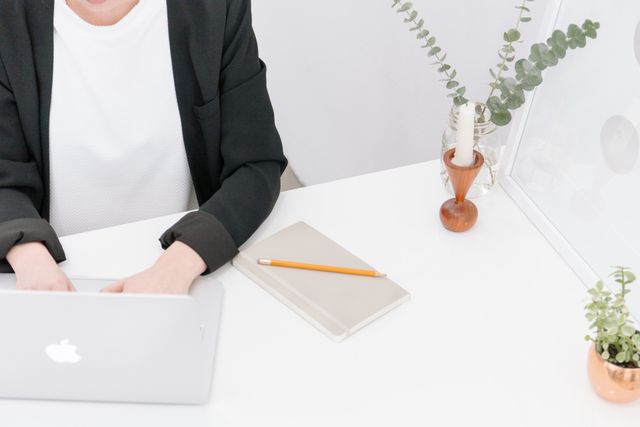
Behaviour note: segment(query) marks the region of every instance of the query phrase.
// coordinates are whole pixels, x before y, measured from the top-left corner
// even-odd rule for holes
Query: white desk
[[[211,403],[201,407],[0,401],[0,427],[141,426],[353,427],[398,426],[546,426],[637,426],[640,421],[640,404],[612,405],[600,400],[591,390],[585,372],[587,345],[583,340],[587,326],[582,309],[586,289],[500,188],[477,202],[481,216],[475,229],[463,235],[448,233],[439,224],[438,208],[447,195],[440,185],[437,162],[430,162],[284,193],[268,221],[260,229],[253,239],[264,237],[294,222],[303,219],[388,274],[413,294],[412,300],[340,344],[335,344],[228,265],[215,274],[227,289]],[[64,267],[67,274],[109,277],[132,274],[154,261],[161,251],[156,237],[181,215],[174,216],[63,238],[69,260]]]

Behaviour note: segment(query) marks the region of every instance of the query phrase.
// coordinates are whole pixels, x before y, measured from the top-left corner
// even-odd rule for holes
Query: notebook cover
[[[259,265],[256,261],[261,258],[287,260],[307,263],[332,265],[363,269],[375,269],[333,241],[304,222],[299,222],[267,238],[240,252],[233,260],[233,264],[236,268],[316,327],[336,341],[342,340],[410,298],[410,294],[388,278],[379,278]]]

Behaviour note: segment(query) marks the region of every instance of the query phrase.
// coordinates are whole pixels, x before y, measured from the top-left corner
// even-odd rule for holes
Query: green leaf
[[[487,104],[487,108],[493,113],[508,112],[508,111],[507,107],[503,104],[499,97],[495,96],[492,96],[488,99]]]
[[[624,363],[626,360],[627,362],[627,356],[626,352],[619,352],[616,356],[616,361],[619,363]]]
[[[466,87],[462,86],[464,87],[458,87],[460,88],[456,89],[456,93],[461,96],[465,94],[466,92]]]
[[[502,112],[492,113],[491,116],[490,121],[496,125],[497,126],[504,126],[508,125],[511,121],[512,117],[511,113],[508,111],[504,112]]]
[[[519,20],[522,22],[527,23],[525,22],[529,22],[533,19],[530,17],[523,17]]]
[[[468,103],[468,99],[467,99],[464,97],[460,96],[456,96],[453,100],[455,105],[458,106],[463,105]]]
[[[458,82],[454,80],[450,80],[446,85],[447,89],[452,89],[458,86],[459,86],[459,82]]]
[[[515,6],[515,8],[520,9],[525,11],[530,12],[530,9],[524,6]]]
[[[439,69],[438,67],[438,72],[445,72],[447,71],[452,67],[448,64],[443,64]]]
[[[521,35],[519,31],[515,29],[511,29],[506,32],[505,32],[503,36],[504,40],[510,43],[518,41],[520,39]]]
[[[406,23],[414,21],[417,17],[418,16],[418,12],[414,10],[410,13],[409,17],[405,18],[404,22],[406,22]]]
[[[622,335],[628,337],[632,337],[636,333],[636,329],[630,325],[627,324],[622,326],[621,331]]]
[[[427,47],[431,47],[435,45],[436,41],[436,38],[434,37],[430,37],[427,41],[426,45]]]
[[[418,39],[422,39],[427,37],[428,36],[430,32],[428,30],[424,30],[424,29],[419,31],[416,38]]]
[[[441,48],[436,46],[437,47],[430,48],[432,49],[428,52],[428,56],[434,56],[438,54],[442,50]]]
[[[405,12],[411,9],[413,5],[412,4],[411,2],[406,2],[408,3],[404,3],[398,10],[397,13],[400,13]]]
[[[552,38],[555,44],[565,50],[569,47],[568,44],[566,36],[561,30],[555,30],[552,34],[551,38]]]
[[[551,66],[557,65],[558,59],[546,44],[542,43],[537,43],[532,45],[529,60],[535,64],[538,69],[543,70]]]
[[[601,355],[603,359],[608,360],[610,357],[610,353],[608,351],[604,351]]]
[[[630,271],[625,271],[624,275],[627,282],[630,283],[635,282],[636,278],[636,276]]]
[[[561,59],[565,58],[567,50],[560,47],[560,46],[552,44],[550,44],[554,42],[549,43],[550,40],[551,42],[551,39],[548,40],[548,45],[550,46],[551,50],[556,58]]]
[[[425,20],[421,19],[416,23],[416,25],[409,30],[411,31],[416,31],[421,29],[424,25],[424,21]]]
[[[505,78],[499,85],[499,89],[501,92],[501,97],[504,103],[508,109],[513,110],[520,108],[525,102],[525,97],[523,89],[521,88],[516,79],[512,78]]]
[[[567,36],[570,38],[574,39],[582,35],[582,31],[580,27],[579,28],[576,24],[572,24],[568,26]]]
[[[523,71],[522,73],[518,73],[517,77],[520,81],[520,85],[523,90],[530,91],[534,89],[541,84],[543,80],[541,71],[528,61],[524,59],[517,62],[523,61],[520,67]]]
[[[600,24],[587,19],[583,24],[582,27],[584,34],[588,37],[593,39],[597,38],[597,30],[599,29],[600,25]]]

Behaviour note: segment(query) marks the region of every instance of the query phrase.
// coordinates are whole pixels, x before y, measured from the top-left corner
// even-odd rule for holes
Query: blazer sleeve
[[[57,263],[65,260],[65,253],[55,232],[48,222],[40,216],[38,209],[43,197],[43,184],[38,168],[29,151],[23,133],[17,104],[12,91],[4,65],[0,56],[0,272],[11,272],[12,270],[6,259],[7,252],[16,244],[38,241],[43,242]]]
[[[207,265],[206,274],[216,270],[237,254],[239,248],[255,231],[271,212],[280,192],[280,177],[287,164],[281,141],[274,122],[274,114],[267,89],[265,63],[258,57],[258,48],[252,25],[251,0],[227,0],[227,19],[220,79],[221,137],[221,153],[223,165],[221,188],[196,211],[188,214],[165,232],[159,240],[165,249],[177,240],[187,244],[201,256]]]

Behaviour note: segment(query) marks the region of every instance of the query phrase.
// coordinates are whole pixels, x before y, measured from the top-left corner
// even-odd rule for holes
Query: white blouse
[[[56,0],[54,16],[54,59],[50,130],[50,223],[61,236],[193,209],[197,206],[185,150],[174,82],[170,51],[166,1],[142,0],[120,21],[112,26],[93,26],[74,13],[63,0]]]

